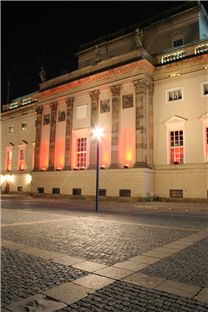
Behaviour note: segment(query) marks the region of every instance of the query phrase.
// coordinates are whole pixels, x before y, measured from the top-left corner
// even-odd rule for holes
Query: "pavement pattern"
[[[48,206],[41,207],[40,199],[33,199],[19,200],[15,198],[2,200],[2,212],[1,239],[2,287],[1,298],[2,312],[9,311],[19,312],[25,311],[34,312],[49,311],[146,311],[165,312],[180,311],[185,312],[189,311],[198,312],[208,311],[208,276],[207,263],[208,255],[207,208],[204,204],[200,213],[192,213],[187,203],[183,211],[183,203],[180,211],[170,212],[170,203],[162,206],[162,211],[158,211],[158,204],[139,209],[132,202],[132,208],[128,202],[126,211],[123,207],[126,203],[114,203],[118,211],[112,209],[103,210],[98,214],[86,209],[87,201],[76,201],[77,211],[66,207],[64,201],[59,200],[51,201]],[[183,213],[188,209],[189,213]]]

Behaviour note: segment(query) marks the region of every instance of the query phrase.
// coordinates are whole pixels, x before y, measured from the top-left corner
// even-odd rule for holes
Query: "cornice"
[[[102,80],[113,77],[117,78],[121,75],[131,73],[129,72],[135,73],[139,70],[142,70],[146,72],[150,75],[152,75],[154,68],[155,67],[146,60],[140,60],[125,65],[119,66],[115,68],[107,70],[105,70],[99,73],[90,75],[87,77],[72,81],[73,82],[66,83],[57,87],[52,88],[41,92],[37,95],[37,99],[39,100],[49,96],[56,95],[65,91],[70,91],[70,93],[73,93],[73,89],[77,88],[78,87],[88,86],[92,83],[97,82],[95,81],[102,83]]]

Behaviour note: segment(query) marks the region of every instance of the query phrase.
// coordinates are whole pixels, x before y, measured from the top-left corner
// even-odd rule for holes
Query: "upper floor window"
[[[81,168],[85,168],[87,164],[87,138],[85,137],[81,138],[78,138],[76,141],[76,149],[77,153],[76,162],[76,167]]]
[[[9,126],[8,129],[8,133],[13,133],[14,131],[14,126]]]
[[[202,88],[202,94],[204,95],[208,95],[208,83],[203,83]]]
[[[183,134],[183,130],[178,130],[174,131],[170,131],[170,163],[173,164],[178,164],[183,163],[184,157],[184,143]]]
[[[206,127],[206,160],[208,163],[208,127]]]
[[[27,123],[25,122],[23,123],[21,123],[21,129],[22,131],[26,131],[27,129]]]
[[[182,100],[183,99],[183,95],[182,88],[178,88],[176,89],[172,89],[167,91],[167,102],[175,101],[179,100]]]
[[[6,171],[11,171],[12,165],[12,150],[11,149],[7,149],[6,152]]]
[[[180,39],[173,40],[173,47],[177,47],[183,45],[183,38],[178,38]]]

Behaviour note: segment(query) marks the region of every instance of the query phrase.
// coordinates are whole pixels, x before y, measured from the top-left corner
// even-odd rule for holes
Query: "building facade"
[[[208,44],[208,17],[202,5],[191,2],[155,20],[141,22],[138,26],[90,43],[82,47],[78,55],[78,69],[50,80],[41,82],[39,91],[15,100],[3,106],[1,117],[2,127],[1,162],[1,184],[2,192],[23,192],[91,196],[95,196],[96,143],[91,130],[97,126],[103,129],[103,135],[100,145],[100,195],[108,197],[133,197],[139,199],[153,198],[172,199],[207,200],[208,196]]]

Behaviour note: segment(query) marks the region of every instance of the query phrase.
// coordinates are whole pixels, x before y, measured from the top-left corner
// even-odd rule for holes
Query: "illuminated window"
[[[25,123],[21,123],[21,129],[22,131],[26,131],[27,129],[27,123],[23,122]]]
[[[7,149],[6,152],[6,171],[11,171],[12,165],[12,150],[11,149]]]
[[[208,163],[208,126],[206,129],[206,160]]]
[[[20,149],[19,152],[19,170],[22,171],[24,170],[25,162],[25,150],[24,149]]]
[[[169,90],[167,92],[167,101],[169,102],[173,101],[182,100],[183,96],[182,94],[182,90],[180,87],[179,89],[175,89]]]
[[[183,137],[183,132],[182,130],[179,130],[175,131],[170,131],[170,163],[173,164],[178,164],[183,163],[184,156]]]
[[[203,86],[203,92],[202,90],[203,94],[204,95],[208,95],[208,83],[204,83]]]
[[[14,131],[14,127],[13,126],[9,126],[8,129],[8,133],[13,133]]]
[[[78,138],[76,142],[77,144],[77,162],[76,166],[79,168],[85,168],[87,164],[87,138],[85,137],[83,138]]]

